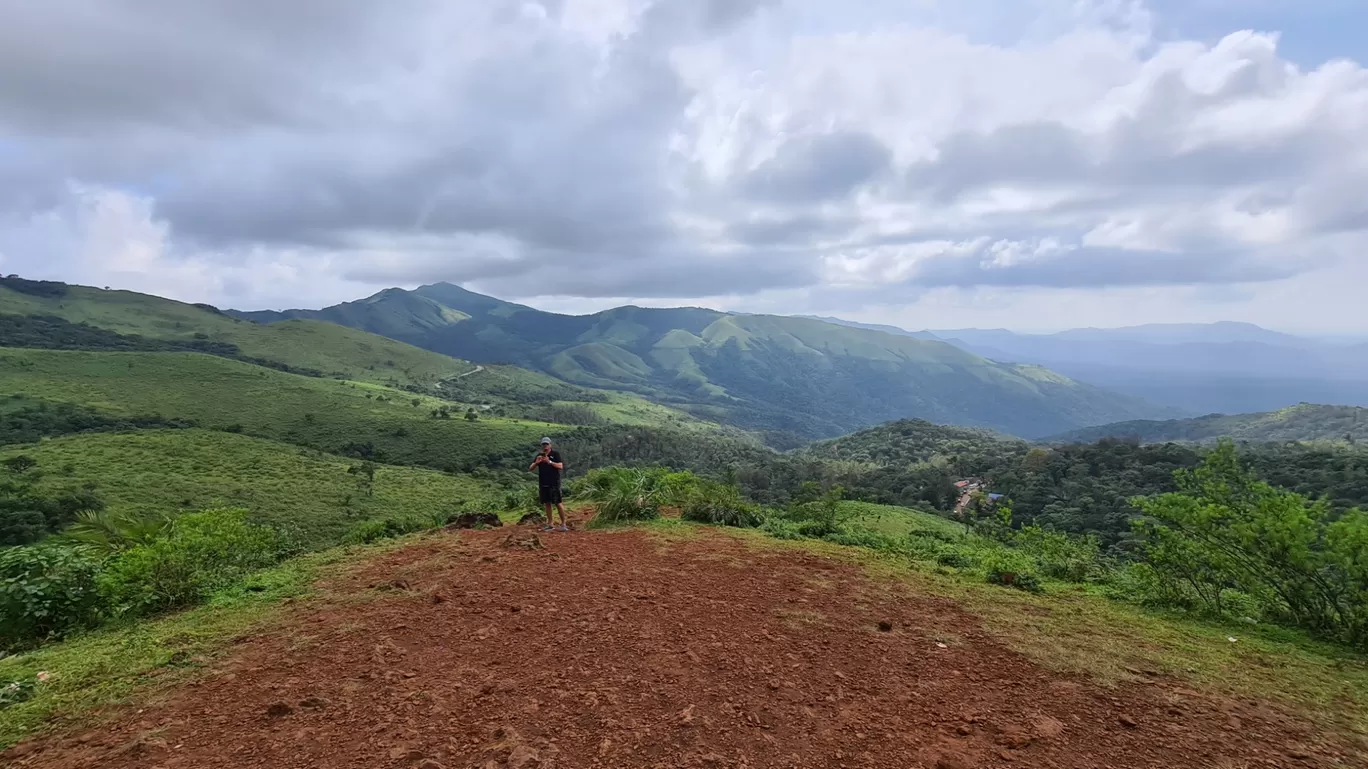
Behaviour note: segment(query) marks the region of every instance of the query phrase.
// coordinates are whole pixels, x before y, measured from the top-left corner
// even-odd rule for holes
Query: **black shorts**
[[[562,491],[560,485],[554,486],[539,486],[539,499],[542,504],[558,504],[562,503]]]

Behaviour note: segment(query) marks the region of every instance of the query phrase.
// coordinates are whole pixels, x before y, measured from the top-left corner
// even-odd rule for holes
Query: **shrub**
[[[418,517],[389,516],[385,518],[362,521],[352,526],[346,538],[348,542],[355,544],[369,544],[385,539],[395,538],[414,532],[427,530],[434,527],[434,522]]]
[[[1034,561],[1023,553],[1003,548],[987,552],[981,560],[989,583],[1013,587],[1030,592],[1041,592],[1042,588],[1038,576],[1033,572]]]
[[[0,648],[11,649],[42,641],[93,624],[98,619],[102,605],[97,585],[99,562],[86,549],[54,544],[43,544],[0,551]]]
[[[35,680],[26,678],[9,681],[0,681],[0,710],[29,700],[35,692],[36,686]]]
[[[803,540],[804,536],[799,529],[799,524],[793,521],[778,517],[769,517],[760,525],[760,529],[770,536],[782,540]]]
[[[659,517],[661,505],[681,505],[695,494],[699,479],[690,472],[676,473],[664,468],[606,468],[593,471],[574,490],[579,494],[598,501],[598,513],[594,520],[594,525],[602,525],[654,519]]]
[[[843,531],[845,522],[854,514],[848,510],[843,510],[840,504],[844,490],[838,486],[829,490],[817,500],[791,505],[787,517],[800,522],[800,530],[805,536],[820,538]]]
[[[603,493],[595,520],[599,524],[612,524],[655,519],[659,517],[659,503],[656,489],[652,488],[648,478],[644,473],[633,476],[626,476],[618,480],[613,487]]]
[[[1030,526],[1018,531],[1011,541],[1014,546],[1034,558],[1041,573],[1048,577],[1065,581],[1080,583],[1097,579],[1104,575],[1107,570],[1102,558],[1098,540],[1094,536],[1079,537]]]
[[[822,538],[827,541],[842,545],[898,553],[903,551],[902,543],[899,539],[871,531],[860,529],[840,531],[826,535]]]
[[[154,542],[133,547],[112,558],[100,579],[101,591],[117,613],[137,616],[194,605],[203,601],[213,592],[256,570],[277,562],[282,555],[279,538],[271,529],[246,522],[244,510],[223,509],[182,515],[171,524],[165,537]]]
[[[1325,501],[1312,502],[1302,495],[1267,485],[1242,465],[1232,443],[1226,442],[1212,452],[1199,468],[1175,475],[1180,492],[1135,500],[1148,518],[1137,522],[1137,530],[1145,538],[1144,555],[1157,577],[1195,597],[1196,602],[1209,613],[1228,614],[1227,597],[1236,594],[1241,611],[1253,600],[1267,617],[1368,649],[1368,515],[1352,509],[1336,518]]]
[[[751,528],[761,525],[766,517],[762,508],[745,500],[736,488],[720,484],[695,481],[684,502],[681,517],[685,520],[707,524],[736,527]]]
[[[936,554],[935,560],[939,565],[956,568],[962,568],[971,567],[976,563],[974,559],[957,549],[946,549]]]

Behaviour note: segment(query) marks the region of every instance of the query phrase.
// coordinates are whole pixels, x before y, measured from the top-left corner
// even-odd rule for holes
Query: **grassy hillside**
[[[302,373],[410,389],[460,402],[506,406],[509,414],[529,418],[555,401],[592,404],[609,402],[610,394],[574,386],[543,373],[514,367],[475,364],[335,323],[303,318],[265,325],[235,318],[207,306],[186,304],[143,294],[70,285],[0,278],[0,334],[7,346],[51,349],[203,352]],[[469,316],[454,310],[440,309],[434,319],[410,318],[421,327],[458,321]],[[355,303],[335,320],[363,326],[366,303]],[[654,408],[659,424],[686,418],[684,412]],[[612,395],[614,402],[634,401],[638,412],[653,405],[637,396]],[[397,301],[431,302],[400,291]],[[401,336],[403,328],[382,328],[389,337]]]
[[[912,416],[948,423],[987,427],[1030,437],[1117,419],[1168,415],[1146,403],[1075,382],[1039,367],[996,363],[941,342],[835,325],[807,318],[728,314],[700,308],[655,309],[623,307],[587,316],[556,315],[482,296],[451,285],[439,284],[407,292],[392,288],[364,301],[318,311],[295,310],[284,313],[238,313],[258,321],[310,318],[330,320],[396,338],[430,350],[475,361],[512,364],[542,371],[579,386],[628,390],[715,419],[767,433],[774,444],[791,448],[807,439],[830,437],[875,423]]]
[[[253,520],[297,533],[309,548],[336,544],[356,521],[385,516],[427,516],[446,512],[491,491],[473,478],[408,467],[378,466],[370,492],[361,485],[359,476],[347,472],[358,462],[257,438],[198,429],[184,429],[66,436],[29,446],[13,446],[0,450],[0,460],[23,453],[37,460],[42,476],[39,488],[54,492],[91,485],[113,514],[166,514],[217,507],[240,507],[249,510]]]
[[[488,417],[468,423],[458,411],[448,419],[433,418],[432,410],[451,405],[432,397],[414,395],[381,386],[293,375],[222,358],[190,353],[122,353],[0,349],[0,391],[33,398],[89,406],[109,414],[189,419],[208,429],[232,430],[331,452],[444,469],[460,469],[478,466],[489,456],[534,449],[536,440],[554,427],[543,423]]]
[[[43,296],[14,290],[15,282],[0,281],[0,306],[6,314],[55,316],[74,323],[83,323],[123,334],[159,339],[219,342],[235,345],[246,355],[360,381],[427,387],[471,370],[473,365],[393,340],[334,324],[306,320],[260,325],[228,316],[211,307],[187,304],[139,293],[60,284],[58,295]]]
[[[1049,438],[1048,442],[1091,442],[1106,438],[1137,439],[1146,443],[1178,441],[1205,442],[1225,437],[1248,442],[1319,441],[1357,443],[1368,443],[1368,408],[1302,404],[1276,411],[1264,413],[1231,415],[1214,414],[1196,418],[1159,421],[1130,421],[1077,430]]]
[[[905,507],[854,501],[844,501],[840,503],[843,514],[850,516],[846,525],[875,532],[890,537],[901,538],[916,532],[928,532],[949,537],[960,537],[965,534],[964,526],[945,517]]]

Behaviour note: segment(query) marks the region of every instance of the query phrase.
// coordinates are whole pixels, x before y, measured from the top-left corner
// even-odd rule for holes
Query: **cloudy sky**
[[[0,0],[0,272],[133,289],[243,309],[325,306],[382,289],[443,280],[549,309],[582,312],[620,304],[698,304],[745,311],[834,314],[914,328],[974,326],[1038,330],[1165,321],[1244,320],[1300,332],[1368,334],[1368,38],[1368,7],[1360,0],[468,0]]]

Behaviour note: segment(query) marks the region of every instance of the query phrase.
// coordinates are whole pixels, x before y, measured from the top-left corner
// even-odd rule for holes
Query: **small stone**
[[[306,709],[319,710],[326,708],[329,703],[327,700],[319,697],[310,697],[304,699],[299,702],[299,706]]]
[[[957,757],[951,756],[946,756],[938,759],[935,765],[935,769],[969,769],[968,765],[962,760]]]
[[[881,632],[891,632],[893,629],[893,624],[887,620],[878,622],[878,630]]]
[[[439,762],[432,759],[426,759],[417,764],[416,769],[447,769],[444,765]]]
[[[288,704],[284,702],[275,702],[268,706],[266,710],[266,717],[273,719],[283,718],[293,713],[293,708]]]
[[[957,733],[962,736],[968,736],[972,733],[972,729],[968,725],[962,724],[955,729]]]
[[[1128,728],[1134,728],[1138,727],[1138,722],[1130,716],[1126,714],[1122,714],[1118,717],[1118,721],[1124,726]]]
[[[530,766],[537,766],[540,762],[540,758],[538,752],[524,745],[519,745],[513,749],[507,761],[507,765],[509,769],[523,769]]]
[[[417,761],[426,757],[420,750],[402,745],[393,748],[388,752],[392,760],[400,760]]]

